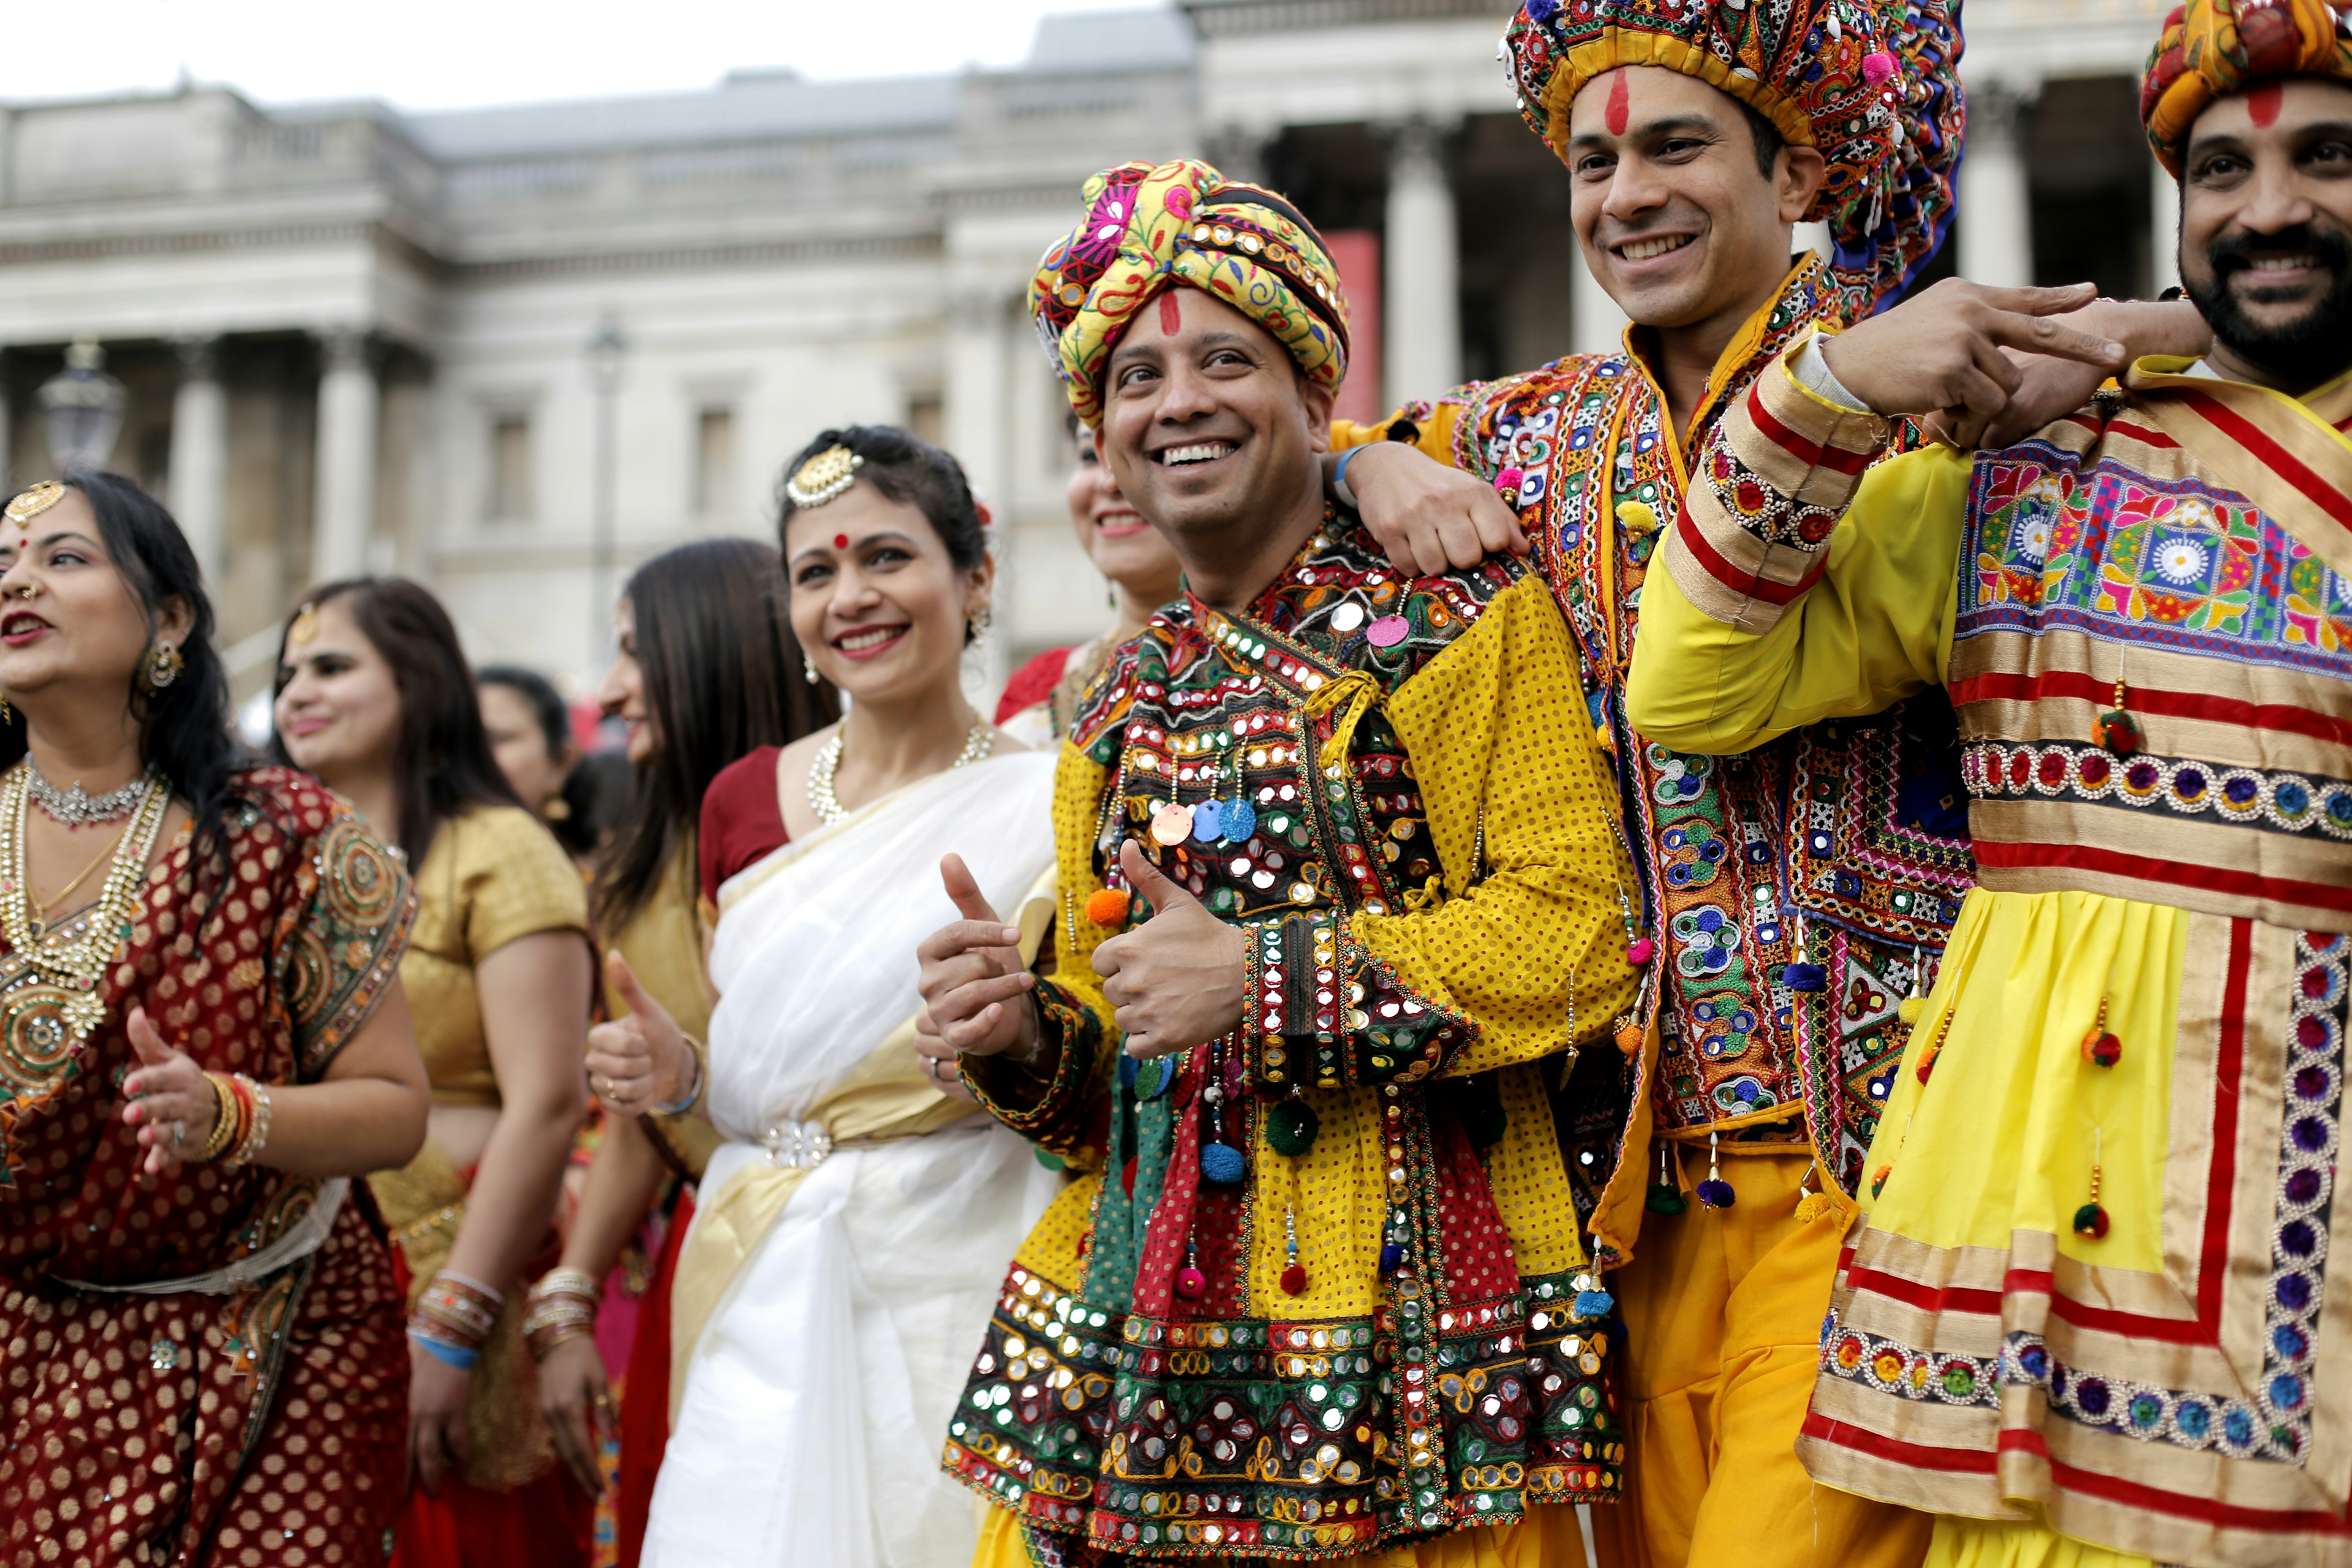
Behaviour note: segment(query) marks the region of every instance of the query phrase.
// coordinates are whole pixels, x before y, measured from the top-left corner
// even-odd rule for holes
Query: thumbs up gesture
[[[606,956],[607,979],[613,995],[630,1011],[627,1016],[595,1026],[589,1031],[585,1063],[591,1088],[610,1110],[638,1117],[656,1105],[673,1103],[686,1089],[690,1074],[691,1052],[672,1016],[637,982],[622,954],[615,950]]]
[[[1093,966],[1113,1007],[1129,1055],[1155,1058],[1213,1039],[1236,1028],[1242,1019],[1248,938],[1240,928],[1221,921],[1151,864],[1139,843],[1129,838],[1121,847],[1121,867],[1129,887],[1143,895],[1154,911],[1143,926],[1104,942],[1093,954]]]
[[[1033,1063],[1043,1043],[1032,992],[1036,979],[1020,959],[1018,927],[1005,924],[985,898],[960,856],[949,855],[940,862],[943,885],[962,918],[935,931],[918,947],[928,1035],[954,1053],[975,1056],[1009,1055],[1018,1061]],[[918,1042],[928,1070],[942,1087],[953,1078],[940,1068],[944,1058]]]
[[[140,1066],[124,1079],[122,1121],[138,1129],[137,1140],[146,1152],[140,1166],[147,1176],[168,1176],[177,1172],[183,1162],[202,1150],[214,1131],[221,1108],[210,1083],[192,1058],[165,1043],[143,1008],[133,1007],[126,1021],[126,1032]]]

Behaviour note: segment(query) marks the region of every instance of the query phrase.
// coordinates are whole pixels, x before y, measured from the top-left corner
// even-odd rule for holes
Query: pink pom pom
[[[1894,58],[1884,50],[1866,55],[1862,64],[1863,78],[1869,88],[1876,89],[1895,74],[1896,67]]]
[[[1189,1267],[1179,1270],[1174,1279],[1174,1290],[1177,1295],[1187,1300],[1197,1300],[1204,1294],[1206,1283],[1205,1277],[1202,1270]]]
[[[1629,943],[1626,952],[1628,963],[1637,967],[1647,964],[1654,953],[1654,942],[1651,938],[1642,937]]]
[[[1507,497],[1516,497],[1525,478],[1523,470],[1516,467],[1503,468],[1496,474],[1494,483],[1497,491]]]

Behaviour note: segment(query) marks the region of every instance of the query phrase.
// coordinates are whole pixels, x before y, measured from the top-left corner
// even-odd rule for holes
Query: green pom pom
[[[1649,1211],[1665,1215],[1678,1215],[1685,1212],[1687,1205],[1678,1187],[1671,1183],[1652,1183],[1649,1187],[1645,1206]]]
[[[1266,1125],[1268,1142],[1276,1152],[1286,1157],[1297,1157],[1304,1154],[1312,1147],[1319,1130],[1319,1119],[1303,1099],[1292,1098],[1276,1102],[1268,1111]]]

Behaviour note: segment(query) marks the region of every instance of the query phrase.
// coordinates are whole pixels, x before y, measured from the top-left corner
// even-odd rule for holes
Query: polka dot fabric
[[[138,1176],[136,1136],[118,1120],[120,1083],[134,1060],[120,1021],[143,1005],[163,1035],[207,1068],[279,1083],[313,1079],[366,1020],[395,970],[413,905],[404,876],[334,798],[301,774],[263,769],[240,776],[226,843],[226,879],[199,865],[184,837],[158,862],[105,986],[106,1020],[51,1083],[8,1082],[0,1117],[10,1161],[0,1204],[0,1564],[380,1564],[401,1485],[408,1363],[388,1244],[356,1188],[317,1251],[250,1288],[226,1295],[132,1295],[64,1286],[65,1279],[126,1285],[205,1273],[267,1246],[311,1208],[319,1184],[259,1168],[188,1167],[166,1183]]]

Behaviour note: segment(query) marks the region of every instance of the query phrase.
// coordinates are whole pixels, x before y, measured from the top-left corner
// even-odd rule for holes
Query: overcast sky
[[[14,0],[2,38],[9,66],[0,100],[70,97],[169,88],[184,69],[200,81],[231,84],[263,102],[373,96],[415,110],[706,87],[738,68],[788,66],[815,79],[950,70],[967,63],[1008,64],[1023,57],[1039,15],[1139,4],[1141,0],[643,0],[625,5],[540,0]]]

